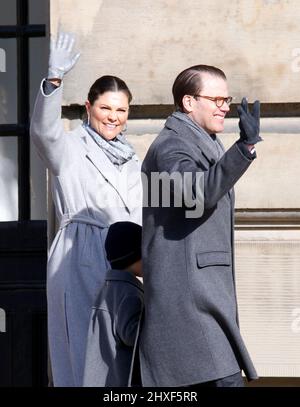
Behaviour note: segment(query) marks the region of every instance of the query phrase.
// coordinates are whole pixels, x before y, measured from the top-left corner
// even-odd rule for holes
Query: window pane
[[[30,76],[30,114],[32,113],[34,106],[35,99],[37,95],[42,78],[46,78],[48,70],[49,46],[49,37],[43,37],[41,38],[31,38],[29,41],[29,46]]]
[[[12,124],[17,122],[17,58],[16,39],[0,39],[0,109],[0,124]]]
[[[47,219],[47,192],[46,171],[45,166],[37,154],[34,146],[31,144],[30,166],[31,188],[31,220],[38,220]],[[30,39],[30,110],[32,115],[35,100],[42,78],[47,75],[49,47],[49,39],[45,37],[43,38],[34,38]]]
[[[15,25],[16,23],[16,0],[0,0],[0,25]]]
[[[0,189],[1,193],[0,204],[0,221],[14,221],[18,219],[18,185],[17,146],[17,137],[0,137]]]
[[[31,220],[43,220],[47,219],[47,184],[46,169],[44,164],[38,155],[36,151],[35,146],[31,142],[30,151],[30,174],[31,196]]]
[[[32,24],[48,24],[49,18],[49,0],[29,0],[29,23]]]

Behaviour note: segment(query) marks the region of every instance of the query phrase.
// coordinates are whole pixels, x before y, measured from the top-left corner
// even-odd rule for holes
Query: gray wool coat
[[[234,267],[234,218],[234,198],[232,188],[236,182],[249,167],[251,160],[242,154],[236,143],[225,153],[220,141],[216,137],[216,142],[206,134],[201,138],[183,122],[172,116],[167,119],[164,129],[150,147],[142,165],[142,170],[149,180],[152,172],[182,172],[204,172],[204,212],[202,216],[189,219],[185,217],[185,208],[143,207],[143,261],[145,316],[140,335],[140,360],[143,386],[184,386],[219,379],[236,373],[243,369],[248,379],[256,379],[257,375],[240,333],[238,322]],[[222,149],[222,156],[218,158],[217,142]],[[150,189],[146,192],[151,195]]]
[[[104,285],[93,308],[90,320],[89,333],[86,360],[86,366],[84,374],[84,386],[91,387],[128,387],[131,366],[132,362],[134,345],[136,341],[138,332],[138,328],[143,307],[143,285],[135,276],[128,272],[123,270],[110,270],[107,275]]]
[[[114,166],[81,125],[71,132],[64,131],[61,119],[61,111],[63,84],[49,95],[45,95],[42,84],[37,97],[31,123],[31,137],[39,153],[52,176],[52,194],[60,227],[49,252],[47,278],[48,324],[49,346],[54,386],[81,386],[84,372],[87,338],[90,314],[109,267],[106,258],[104,243],[108,225],[118,221],[130,221],[141,224],[141,192],[140,162],[136,156],[122,166],[121,172]]]

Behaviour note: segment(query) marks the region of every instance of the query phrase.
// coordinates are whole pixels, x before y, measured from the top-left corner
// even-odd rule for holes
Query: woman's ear
[[[89,101],[87,100],[85,103],[87,118],[87,124],[90,125],[90,111],[91,105]]]
[[[190,95],[185,95],[182,100],[183,107],[185,112],[188,113],[189,113],[193,111],[193,97]]]
[[[89,114],[90,109],[91,105],[88,99],[85,103],[85,107],[86,107],[87,114]]]

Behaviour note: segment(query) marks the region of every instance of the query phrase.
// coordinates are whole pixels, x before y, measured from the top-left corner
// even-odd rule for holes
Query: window
[[[0,138],[0,186],[1,190],[0,211],[0,221],[11,221],[16,220],[23,221],[46,218],[46,171],[30,144],[29,133],[30,114],[39,82],[46,72],[48,49],[48,42],[46,38],[46,25],[49,14],[49,0],[0,0]]]

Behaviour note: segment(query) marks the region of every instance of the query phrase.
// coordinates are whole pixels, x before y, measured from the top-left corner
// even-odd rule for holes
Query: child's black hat
[[[142,228],[141,226],[132,222],[124,221],[122,222],[116,222],[109,227],[105,243],[105,247],[108,261],[109,261],[113,269],[124,269],[141,259]]]

